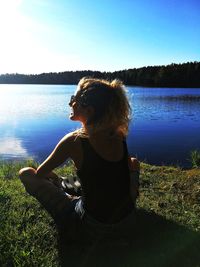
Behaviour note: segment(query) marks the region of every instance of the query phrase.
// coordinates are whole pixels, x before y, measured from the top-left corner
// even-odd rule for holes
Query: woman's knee
[[[34,168],[30,167],[24,167],[26,168],[22,168],[19,172],[19,177],[21,181],[25,187],[26,191],[27,190],[30,194],[33,188],[34,189],[35,186],[34,185],[36,182],[36,170]]]
[[[25,167],[21,169],[20,168],[19,175],[19,176],[22,182],[25,180],[27,180],[27,179],[36,175],[36,170],[34,168],[30,167]]]

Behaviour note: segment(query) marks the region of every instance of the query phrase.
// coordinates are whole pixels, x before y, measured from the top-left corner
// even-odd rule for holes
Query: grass
[[[53,222],[49,216],[33,198],[28,196],[16,175],[23,164],[18,163],[12,164],[0,163],[0,213],[1,217],[0,224],[0,266],[56,266],[57,258],[57,254],[55,241],[56,231]],[[26,164],[33,165],[30,161]]]
[[[122,247],[105,245],[95,243],[91,248],[82,247],[78,248],[77,244],[64,244],[62,248],[64,252],[63,262],[63,266],[118,266],[122,267],[143,266],[153,267],[158,266],[179,266],[196,267],[200,266],[200,258],[199,254],[200,248],[200,169],[196,168],[188,170],[183,170],[179,168],[162,166],[160,167],[146,164],[142,164],[141,173],[141,185],[140,196],[137,204],[138,208],[138,215],[134,234],[131,245]],[[59,266],[59,252],[58,235],[53,220],[37,202],[37,201],[26,193],[17,176],[18,170],[24,166],[37,166],[33,161],[9,163],[0,161],[0,266],[43,266],[47,267],[54,266]],[[60,175],[64,175],[74,172],[73,166],[69,165],[57,170]]]

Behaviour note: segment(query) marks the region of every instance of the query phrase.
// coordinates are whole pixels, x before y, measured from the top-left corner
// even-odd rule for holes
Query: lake
[[[128,86],[127,91],[133,111],[133,119],[130,125],[130,130],[127,140],[130,154],[135,155],[141,160],[152,164],[163,165],[161,164],[174,165],[189,166],[189,158],[191,150],[200,149],[200,89],[180,88],[149,88]],[[40,161],[44,160],[52,150],[62,136],[80,126],[79,122],[73,122],[68,119],[70,109],[68,105],[69,99],[76,87],[75,85],[6,85],[2,84],[0,87],[0,159],[8,160],[30,158]]]

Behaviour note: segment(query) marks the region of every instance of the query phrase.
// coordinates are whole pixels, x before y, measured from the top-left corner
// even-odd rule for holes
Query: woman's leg
[[[38,200],[50,214],[58,224],[60,220],[60,223],[66,215],[71,213],[74,209],[74,205],[71,198],[65,194],[61,187],[58,187],[55,182],[56,177],[54,175],[53,182],[52,180],[52,176],[51,174],[50,180],[47,178],[39,178],[36,176],[36,172],[35,168],[28,167],[21,169],[19,172],[19,176],[21,180],[24,185],[27,192]]]

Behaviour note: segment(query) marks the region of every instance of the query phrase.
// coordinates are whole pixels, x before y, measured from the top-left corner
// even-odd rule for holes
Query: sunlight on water
[[[194,149],[200,149],[200,89],[149,88],[135,87],[127,87],[129,99],[130,99],[133,112],[133,119],[130,125],[130,129],[128,139],[129,152],[133,155],[137,155],[142,160],[146,160],[151,163],[155,164],[170,163],[177,163],[188,164],[187,161],[190,151]],[[29,156],[39,160],[45,159],[62,136],[80,126],[80,124],[69,120],[70,109],[68,104],[70,97],[76,89],[76,85],[0,85],[0,158],[20,158]]]
[[[10,120],[13,115],[17,119],[21,117],[30,117],[34,116],[34,118],[38,117],[42,117],[49,116],[49,114],[54,114],[58,113],[59,114],[63,112],[70,112],[66,100],[66,106],[63,105],[63,96],[62,92],[57,91],[55,85],[54,92],[51,89],[51,94],[49,94],[49,86],[43,86],[41,91],[41,86],[35,85],[0,85],[0,120]],[[57,98],[52,98],[54,94]],[[66,90],[62,91],[66,94]]]

